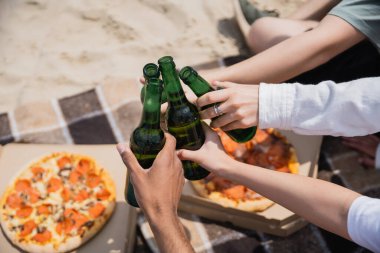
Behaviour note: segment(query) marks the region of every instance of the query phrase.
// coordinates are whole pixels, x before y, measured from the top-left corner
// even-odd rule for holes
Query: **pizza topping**
[[[41,244],[48,242],[52,237],[52,236],[51,232],[45,229],[41,232],[36,234],[32,239],[36,241],[36,242],[43,243]]]
[[[90,169],[91,165],[90,161],[86,159],[81,159],[78,164],[76,168],[76,169],[80,174],[84,175],[88,173]]]
[[[31,203],[35,203],[40,199],[40,195],[39,191],[33,188],[29,188],[27,192],[27,197],[28,195],[29,200]]]
[[[214,179],[213,177],[213,181],[217,190],[223,190],[231,187],[233,184],[230,180],[219,177],[215,177]]]
[[[60,169],[60,171],[58,173],[59,176],[65,178],[66,180],[69,176],[71,172],[72,168],[70,167],[71,168],[66,168]]]
[[[21,207],[23,203],[23,199],[16,193],[13,193],[9,195],[6,200],[6,204],[11,208],[13,209]]]
[[[71,218],[76,212],[76,210],[72,208],[68,208],[66,209],[65,209],[64,213],[64,217],[67,218]]]
[[[282,168],[277,168],[276,171],[289,173],[290,171],[288,167],[280,167]]]
[[[100,184],[101,180],[101,177],[100,176],[95,174],[96,173],[91,173],[90,175],[89,173],[86,183],[86,185],[92,188],[93,188]]]
[[[29,206],[24,206],[22,207],[16,211],[16,216],[20,218],[26,218],[33,212],[33,208]]]
[[[246,198],[249,199],[253,200],[254,199],[259,199],[263,197],[263,196],[249,189],[247,189],[247,191],[245,195]]]
[[[41,181],[40,181],[36,183],[35,182],[34,186],[39,193],[40,195],[40,199],[45,199],[47,196],[47,191],[45,183]]]
[[[62,190],[61,195],[61,196],[65,202],[69,201],[72,197],[72,194],[69,188],[66,187]]]
[[[62,182],[59,178],[55,178],[53,177],[48,181],[47,186],[47,190],[49,193],[54,192],[58,190],[62,187]]]
[[[254,140],[257,143],[265,145],[269,145],[272,139],[270,135],[265,131],[257,131],[255,135]]]
[[[74,221],[72,219],[68,219],[66,218],[56,224],[58,225],[56,227],[56,231],[60,236],[62,233],[69,234],[74,227]]]
[[[245,189],[246,187],[242,185],[236,185],[232,187],[224,190],[222,191],[226,196],[227,197],[236,200],[243,199],[245,195]]]
[[[96,194],[96,198],[100,200],[107,200],[111,194],[107,189],[102,189]]]
[[[31,184],[30,180],[26,179],[18,179],[15,184],[15,188],[17,192],[25,192],[29,189],[31,188]]]
[[[80,190],[78,194],[74,197],[74,200],[77,201],[81,202],[89,197],[89,193],[86,190],[82,189],[83,190]]]
[[[104,205],[100,203],[96,203],[95,205],[89,208],[89,212],[91,217],[96,218],[100,216],[105,210],[105,206]]]
[[[20,234],[21,237],[24,237],[30,234],[37,226],[37,225],[33,220],[29,220],[22,226]]]
[[[40,215],[47,215],[51,214],[51,205],[49,204],[44,204],[37,207],[37,214]]]
[[[74,221],[74,226],[77,230],[78,229],[82,226],[87,222],[88,222],[89,219],[84,215],[79,212],[76,212],[72,217],[72,218]]]
[[[57,161],[57,162],[58,167],[61,169],[67,168],[71,168],[72,166],[72,162],[70,158],[66,156],[65,156],[61,158]]]
[[[35,182],[42,180],[45,170],[43,168],[39,167],[33,167],[31,170],[33,174],[32,181]]]
[[[70,183],[74,184],[84,179],[84,178],[77,170],[73,170],[70,174],[69,179]]]
[[[92,220],[90,220],[83,224],[84,227],[90,228],[94,225],[94,221]]]

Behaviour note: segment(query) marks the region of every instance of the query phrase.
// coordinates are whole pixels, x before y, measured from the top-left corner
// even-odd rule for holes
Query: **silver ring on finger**
[[[213,108],[214,110],[214,112],[216,116],[217,117],[223,114],[222,113],[222,112],[219,107],[219,104],[214,104]]]

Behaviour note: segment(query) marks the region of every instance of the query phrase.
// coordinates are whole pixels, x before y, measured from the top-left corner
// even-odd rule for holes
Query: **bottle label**
[[[179,149],[197,150],[198,149],[203,145],[205,138],[201,123],[199,119],[197,119],[197,120],[186,125],[180,126],[181,127],[173,126],[168,126],[168,131],[176,138],[177,142],[176,148]]]

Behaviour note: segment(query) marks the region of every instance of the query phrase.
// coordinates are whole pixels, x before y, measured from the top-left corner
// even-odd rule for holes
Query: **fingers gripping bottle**
[[[179,75],[182,81],[191,88],[194,93],[199,97],[205,94],[214,90],[209,84],[209,83],[200,76],[199,77],[198,73],[192,68],[188,66],[181,69]],[[236,142],[241,143],[247,142],[253,138],[256,133],[256,127],[251,127],[243,129],[237,129],[226,132],[229,137]],[[210,104],[201,108],[203,110],[210,107],[214,106],[214,104]]]
[[[160,119],[161,97],[163,88],[162,81],[157,78],[149,78],[145,88],[146,93],[144,100],[142,116],[139,126],[132,133],[130,141],[130,147],[142,168],[147,169],[151,167],[156,157],[165,144],[165,138],[164,133],[160,127]],[[129,204],[135,207],[139,207],[135,197],[133,186],[130,181],[129,174],[127,178],[126,199]]]
[[[199,113],[195,105],[191,104],[187,99],[182,88],[178,75],[175,68],[175,64],[172,57],[168,56],[164,56],[158,60],[160,70],[164,83],[164,87],[168,101],[168,108],[166,112],[166,120],[169,133],[171,134],[176,138],[177,142],[176,148],[180,149],[197,150],[202,146],[205,140],[205,137],[201,123]],[[182,161],[185,179],[194,180],[198,180],[207,176],[209,172],[198,164],[191,161]]]

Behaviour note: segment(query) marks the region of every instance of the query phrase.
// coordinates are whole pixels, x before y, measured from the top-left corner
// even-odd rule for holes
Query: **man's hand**
[[[258,125],[258,110],[259,104],[258,100],[259,96],[259,85],[245,85],[228,82],[220,82],[214,81],[212,85],[224,88],[204,95],[197,100],[198,107],[202,107],[214,103],[219,103],[219,108],[222,114],[221,116],[211,122],[211,126],[215,128],[220,128],[225,131],[242,128],[246,128]],[[203,119],[211,119],[217,117],[214,108],[210,107],[202,111],[200,114]]]
[[[184,183],[183,171],[181,162],[175,153],[176,141],[174,137],[166,133],[166,141],[165,145],[156,158],[151,168],[147,169],[143,169],[128,146],[119,144],[117,148],[128,170],[138,204],[143,211],[147,218],[159,248],[161,252],[172,253],[180,252],[189,253],[194,252],[190,243],[185,234],[177,214],[177,209]]]
[[[143,169],[128,146],[119,144],[118,149],[130,175],[130,179],[134,187],[135,195],[138,203],[140,207],[148,217],[152,217],[154,215],[176,215],[178,204],[184,183],[183,171],[181,162],[177,156],[175,151],[176,141],[174,137],[169,134],[165,134],[166,140],[165,146],[160,152],[150,169]]]

